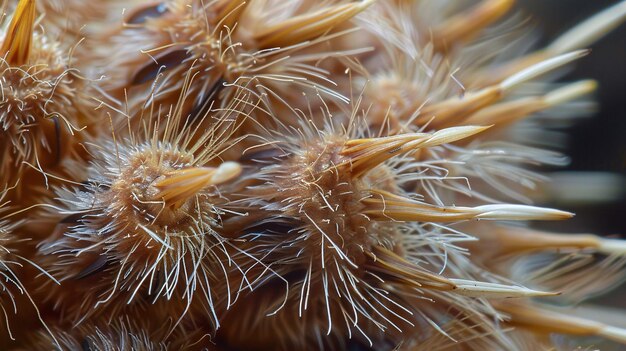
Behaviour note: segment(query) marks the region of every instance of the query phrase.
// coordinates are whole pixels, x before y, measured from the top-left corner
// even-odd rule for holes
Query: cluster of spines
[[[528,95],[519,89],[589,53],[581,49],[625,19],[624,1],[572,30],[544,49],[509,62],[498,62],[494,55],[458,71],[445,66],[475,55],[467,44],[480,43],[483,30],[503,17],[514,3],[509,0],[486,0],[450,16],[445,7],[422,1],[298,1],[180,0],[143,4],[128,12],[119,28],[87,30],[86,50],[76,52],[85,76],[76,73],[57,91],[68,71],[55,71],[57,56],[36,56],[35,50],[48,50],[35,32],[36,0],[20,0],[3,39],[4,78],[39,66],[54,89],[34,88],[52,104],[78,108],[49,112],[46,104],[19,100],[24,111],[39,110],[22,118],[5,102],[1,111],[4,125],[18,121],[32,134],[16,157],[6,151],[0,164],[13,180],[38,188],[41,194],[21,196],[12,221],[43,215],[41,222],[6,227],[36,239],[31,266],[52,276],[39,286],[25,287],[34,294],[33,306],[43,306],[42,329],[32,347],[45,349],[47,342],[61,348],[140,348],[288,349],[366,347],[412,350],[453,345],[504,349],[546,343],[545,334],[599,335],[626,344],[626,331],[597,322],[568,316],[529,299],[576,293],[568,263],[545,276],[513,261],[530,253],[569,249],[575,257],[587,251],[609,255],[604,265],[588,261],[588,274],[612,273],[584,291],[583,298],[622,279],[624,243],[594,236],[564,235],[495,226],[482,221],[563,220],[573,215],[565,211],[494,201],[502,195],[529,202],[523,192],[507,189],[503,177],[524,190],[543,178],[523,167],[528,163],[550,163],[553,153],[509,143],[492,143],[521,120],[594,91],[595,82],[583,81],[551,90],[542,82],[538,93]],[[56,162],[42,163],[42,147],[51,154],[50,139],[57,140]],[[420,13],[430,8],[446,19],[435,25]],[[97,14],[115,11],[116,2],[95,6]],[[517,268],[536,277],[516,284]],[[14,136],[6,127],[2,143]],[[72,56],[60,58],[69,70]],[[506,264],[505,269],[494,265],[493,257]],[[23,280],[37,273],[22,270]],[[79,94],[85,88],[96,97]]]

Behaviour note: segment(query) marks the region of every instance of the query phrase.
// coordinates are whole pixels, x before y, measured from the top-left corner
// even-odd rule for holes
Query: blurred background
[[[542,227],[561,232],[592,233],[607,236],[626,238],[626,26],[624,24],[592,46],[591,54],[579,61],[562,80],[569,81],[592,78],[598,81],[599,87],[594,97],[597,104],[596,112],[586,118],[579,119],[576,124],[566,130],[569,140],[563,151],[571,157],[572,163],[564,170],[582,172],[609,172],[614,174],[606,178],[598,177],[589,178],[589,183],[582,183],[592,195],[598,187],[594,182],[616,183],[610,193],[612,201],[591,203],[561,202],[544,204],[575,212],[576,216],[572,220],[556,223],[542,224]],[[518,5],[528,16],[531,24],[541,36],[538,45],[542,46],[560,34],[601,10],[620,2],[617,0],[518,0]],[[595,303],[626,308],[626,283],[610,294],[594,300]]]
[[[609,177],[606,181],[617,182],[612,194],[614,200],[604,203],[561,203],[559,207],[575,212],[578,216],[567,222],[556,223],[551,229],[570,230],[580,232],[591,232],[603,235],[618,235],[626,239],[626,25],[623,25],[593,45],[591,54],[579,61],[562,80],[569,81],[592,78],[598,81],[599,85],[594,97],[597,104],[597,111],[589,117],[581,119],[566,131],[570,140],[563,151],[571,157],[572,161],[566,171],[613,172],[622,178]],[[619,2],[618,0],[518,0],[518,5],[530,19],[530,24],[536,28],[541,37],[538,45],[542,46],[560,34],[584,20],[593,14]],[[588,183],[589,192],[594,192],[594,184]],[[602,182],[602,177],[594,180]]]

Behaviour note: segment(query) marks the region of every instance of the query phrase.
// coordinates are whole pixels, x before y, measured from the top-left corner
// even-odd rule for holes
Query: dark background
[[[592,51],[590,55],[577,62],[575,67],[562,80],[569,81],[592,78],[598,81],[599,87],[595,95],[598,111],[565,130],[570,137],[563,151],[571,157],[573,163],[566,169],[573,171],[596,171],[613,172],[626,177],[626,24],[623,24],[614,31],[591,46]],[[620,1],[614,0],[518,0],[518,6],[530,19],[530,24],[536,28],[541,36],[539,46],[546,44],[563,32],[592,15]],[[622,194],[617,200],[601,204],[596,203],[584,205],[565,204],[565,209],[577,213],[576,217],[569,221],[550,226],[554,229],[560,229],[579,232],[591,232],[603,235],[618,235],[626,239],[626,198],[624,189],[614,189]],[[558,205],[563,208],[563,204]]]
[[[626,184],[626,24],[623,24],[614,31],[591,46],[592,51],[590,55],[577,62],[575,67],[562,80],[569,81],[592,78],[598,81],[599,86],[595,96],[598,111],[587,118],[582,119],[572,127],[565,130],[569,137],[569,141],[563,151],[571,157],[572,163],[565,170],[576,171],[611,172],[622,176]],[[541,36],[539,45],[546,44],[568,29],[601,10],[619,2],[615,0],[518,0],[518,6],[530,19],[531,24],[537,29]],[[583,204],[544,204],[575,212],[577,217],[564,222],[542,224],[542,226],[557,231],[581,233],[594,233],[599,235],[626,238],[626,186],[614,191],[620,194],[615,200],[603,203]],[[594,299],[595,303],[616,307],[626,308],[626,283],[609,294]]]

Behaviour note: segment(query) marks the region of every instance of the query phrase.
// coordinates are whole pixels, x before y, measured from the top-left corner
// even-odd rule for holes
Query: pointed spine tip
[[[211,178],[211,184],[216,185],[224,183],[233,179],[239,176],[242,172],[242,168],[240,164],[236,162],[229,161],[223,163],[218,167],[214,173]]]
[[[616,28],[626,20],[626,1],[621,1],[615,5],[607,8],[579,24],[554,40],[545,50],[554,55],[560,54],[585,47],[590,45],[602,38]]]
[[[545,96],[544,101],[547,106],[556,106],[580,97],[591,93],[596,90],[598,85],[596,81],[592,80],[585,80],[566,85],[566,86],[555,90],[549,93]]]
[[[570,212],[549,208],[538,207],[525,205],[507,204],[498,204],[494,205],[486,205],[473,208],[473,210],[478,214],[474,217],[478,219],[501,220],[562,220],[572,218],[575,214]]]
[[[599,335],[619,343],[624,344],[626,345],[626,329],[616,327],[612,326],[605,326],[600,330]]]
[[[410,133],[402,134],[386,137],[354,139],[347,140],[344,144],[344,148],[340,153],[348,159],[338,166],[350,166],[353,177],[359,177],[389,159],[407,152],[454,142],[467,138],[482,132],[492,126],[460,126],[440,130],[431,134],[425,133]]]
[[[596,237],[598,241],[598,244],[596,248],[599,251],[607,254],[611,254],[623,256],[626,256],[626,240],[618,239],[611,239]]]
[[[555,296],[560,294],[560,292],[553,292],[539,291],[520,286],[512,285],[507,285],[494,283],[475,281],[460,279],[450,279],[455,285],[454,291],[457,293],[465,296],[481,298],[512,298],[535,297],[542,297]]]
[[[555,70],[587,55],[592,51],[588,49],[583,49],[570,52],[554,57],[542,61],[524,69],[506,79],[500,83],[500,89],[506,92],[524,83],[534,79],[540,76]]]

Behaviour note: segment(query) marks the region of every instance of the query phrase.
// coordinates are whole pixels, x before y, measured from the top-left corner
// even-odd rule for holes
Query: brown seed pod
[[[319,67],[322,61],[344,56],[350,51],[338,52],[328,49],[327,44],[343,33],[332,31],[369,6],[373,1],[343,3],[334,1],[318,5],[304,2],[300,4],[286,5],[279,2],[253,2],[225,0],[207,2],[192,0],[179,0],[163,3],[151,3],[140,6],[128,12],[124,24],[101,40],[111,44],[94,48],[93,64],[104,68],[114,65],[118,69],[105,72],[104,89],[122,105],[127,103],[132,114],[146,101],[155,100],[157,105],[175,103],[186,76],[194,80],[189,92],[196,98],[190,100],[186,111],[207,109],[210,103],[222,108],[232,103],[238,87],[242,87],[265,99],[290,99],[301,100],[301,90],[316,91],[344,102],[348,99],[334,91],[328,70]],[[298,90],[292,90],[290,86],[298,86]]]
[[[53,40],[40,30],[35,28],[36,9],[34,1],[22,0],[19,4],[9,25],[2,35],[0,67],[0,80],[2,93],[0,99],[0,149],[0,183],[6,186],[18,184],[13,196],[30,198],[33,194],[26,194],[21,190],[24,186],[43,187],[45,179],[41,178],[28,169],[35,168],[44,173],[56,170],[63,170],[62,164],[64,160],[80,157],[82,151],[79,145],[86,126],[91,124],[94,113],[90,110],[95,106],[88,96],[88,84],[72,66],[71,50],[66,51],[61,44]],[[20,206],[28,204],[34,200],[21,198]]]
[[[16,209],[0,221],[0,239],[7,238],[0,262],[8,267],[1,303],[12,292],[21,320],[9,317],[16,341],[8,347],[90,349],[353,350],[528,350],[566,347],[555,334],[602,338],[626,344],[620,313],[599,314],[597,309],[563,309],[550,305],[577,303],[611,288],[625,279],[626,247],[623,241],[588,235],[562,235],[514,226],[494,225],[494,221],[562,220],[573,216],[567,211],[531,206],[541,183],[548,179],[537,166],[566,164],[566,157],[542,147],[559,144],[544,128],[562,124],[559,115],[580,114],[573,102],[595,90],[595,82],[553,83],[561,70],[589,53],[586,47],[626,19],[625,0],[573,28],[539,51],[527,52],[529,32],[519,16],[511,13],[513,0],[430,1],[422,0],[196,0],[79,2],[75,0],[20,1],[2,31],[3,72],[0,146],[6,146],[0,164],[0,181],[17,188],[5,196]],[[54,326],[50,336],[37,335],[32,346],[24,335],[44,328]]]
[[[180,318],[192,307],[192,302],[197,301],[205,316],[217,325],[217,305],[228,300],[230,291],[228,282],[236,273],[236,265],[229,260],[230,244],[220,233],[223,219],[239,214],[228,210],[229,194],[234,188],[242,167],[238,163],[219,160],[220,154],[237,140],[229,138],[239,125],[231,120],[229,114],[210,116],[217,121],[212,130],[199,130],[200,136],[175,133],[180,124],[188,123],[180,113],[164,116],[156,115],[148,122],[149,128],[119,139],[114,132],[112,139],[94,144],[88,180],[78,188],[58,190],[62,210],[56,214],[56,229],[49,239],[40,246],[42,264],[61,281],[61,287],[49,293],[48,286],[41,290],[68,322],[76,324],[99,314],[112,318],[135,306],[141,311],[160,300],[172,300],[172,314]],[[198,124],[188,124],[189,130],[194,131]],[[76,294],[82,297],[80,303],[76,304]]]
[[[245,286],[233,308],[225,315],[224,326],[216,335],[228,346],[245,349],[261,349],[272,346],[283,349],[304,348],[341,348],[346,334],[369,346],[402,340],[404,333],[414,328],[424,334],[451,312],[471,318],[477,311],[490,309],[474,297],[496,298],[553,295],[512,285],[502,284],[504,280],[493,276],[487,281],[476,280],[479,267],[452,270],[445,274],[430,268],[439,266],[447,254],[450,266],[455,266],[458,253],[440,247],[437,237],[450,235],[452,241],[464,241],[463,235],[452,240],[454,230],[447,227],[446,223],[476,219],[491,220],[566,219],[572,214],[556,210],[516,205],[489,205],[474,207],[439,206],[421,201],[418,195],[404,188],[399,180],[414,161],[408,156],[417,150],[432,148],[470,137],[488,128],[469,126],[444,129],[434,133],[409,133],[386,137],[368,137],[367,126],[355,113],[351,116],[332,116],[337,120],[347,122],[343,131],[333,126],[333,120],[328,119],[324,128],[318,128],[313,121],[322,118],[313,116],[301,119],[297,127],[284,127],[279,123],[265,126],[270,133],[279,133],[280,141],[269,147],[277,149],[278,155],[265,150],[266,146],[249,158],[258,170],[248,173],[250,181],[255,180],[242,195],[241,208],[256,208],[245,225],[246,218],[235,218],[228,230],[240,234],[246,254],[256,258],[249,265],[247,277],[252,282],[251,293]],[[488,323],[485,327],[498,334],[496,326]],[[263,308],[262,316],[251,305]],[[263,139],[278,140],[270,134]],[[243,229],[232,229],[238,223]],[[421,301],[436,301],[432,305]],[[275,291],[285,289],[282,295]]]
[[[504,58],[484,50],[486,46],[522,44],[525,37],[518,31],[506,31],[502,34],[494,35],[477,22],[470,32],[478,34],[485,30],[484,37],[480,35],[457,42],[444,53],[434,47],[440,33],[435,30],[431,37],[425,38],[423,24],[434,20],[425,15],[429,7],[439,5],[417,2],[398,7],[390,3],[383,2],[374,6],[379,12],[367,11],[359,18],[362,26],[370,32],[373,43],[382,48],[353,70],[364,73],[352,81],[356,89],[363,89],[362,103],[368,107],[368,123],[371,129],[382,136],[408,132],[427,132],[460,125],[491,125],[490,130],[465,139],[456,145],[464,147],[441,148],[426,152],[416,152],[415,157],[423,163],[413,171],[430,173],[430,180],[418,185],[425,188],[427,196],[438,203],[453,200],[440,198],[447,190],[439,191],[440,187],[457,190],[455,202],[466,196],[494,202],[513,200],[532,203],[528,195],[546,178],[530,169],[535,165],[564,166],[569,160],[559,153],[521,144],[507,132],[512,125],[532,122],[538,114],[565,106],[571,101],[593,92],[596,83],[588,80],[555,87],[547,82],[554,71],[589,54],[583,47],[569,33],[578,32],[586,26],[596,39],[617,21],[600,14],[598,18],[606,19],[604,26],[599,19],[595,28],[582,25],[561,36],[571,42],[567,47],[571,52],[561,49],[509,69],[507,75],[501,75],[486,84],[479,78],[481,74],[492,76],[492,71],[486,72],[487,67],[503,67],[509,65]],[[508,8],[508,1],[481,1],[477,8]],[[459,15],[449,20],[454,22],[475,21],[475,17]],[[446,11],[454,11],[455,6],[450,5]]]

